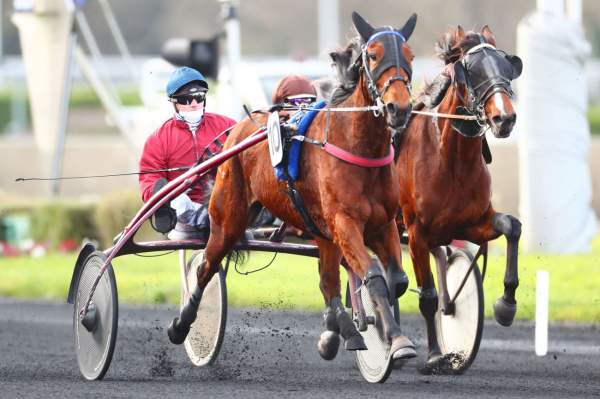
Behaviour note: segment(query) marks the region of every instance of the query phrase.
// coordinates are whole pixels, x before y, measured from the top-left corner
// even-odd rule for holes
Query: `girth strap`
[[[327,239],[321,232],[312,219],[308,213],[305,206],[302,196],[294,186],[294,182],[290,179],[287,180],[288,186],[288,194],[291,200],[302,219],[308,231],[314,236],[322,238]]]

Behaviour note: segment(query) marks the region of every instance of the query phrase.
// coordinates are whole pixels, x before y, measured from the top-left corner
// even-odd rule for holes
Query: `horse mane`
[[[450,64],[457,61],[471,48],[486,41],[482,35],[473,31],[469,31],[465,33],[463,38],[459,40],[458,31],[463,28],[456,28],[445,33],[438,41],[435,45],[435,51],[439,58],[443,60],[445,64]]]
[[[360,56],[363,42],[359,35],[350,40],[344,49],[335,51],[329,54],[333,61],[333,65],[336,69],[337,76],[337,80],[331,93],[330,100],[332,104],[339,104],[349,97],[354,91],[358,83],[360,76],[359,70],[362,65],[362,60]]]
[[[485,38],[481,34],[471,31],[465,33],[463,38],[459,40],[459,27],[445,33],[442,37],[435,45],[435,50],[439,58],[443,60],[446,65],[452,64],[460,59],[468,50],[477,45],[485,42]],[[417,97],[417,102],[414,107],[415,110],[426,108],[434,108],[442,101],[452,80],[450,74],[446,68],[430,82],[426,83],[424,88]]]
[[[449,74],[444,70],[431,81],[426,83],[424,89],[418,94],[416,103],[412,109],[419,110],[426,108],[435,108],[443,99],[450,85],[452,80]]]

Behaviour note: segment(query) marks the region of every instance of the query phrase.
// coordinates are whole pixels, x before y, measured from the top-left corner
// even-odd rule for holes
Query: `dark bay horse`
[[[394,168],[390,129],[401,129],[406,125],[412,108],[410,88],[412,53],[407,43],[416,23],[416,15],[412,16],[401,29],[375,28],[354,12],[353,23],[360,36],[359,56],[351,70],[356,72],[356,80],[348,95],[329,106],[334,108],[360,107],[361,111],[347,112],[320,111],[307,131],[301,154],[301,173],[295,185],[303,200],[307,214],[320,234],[315,236],[320,255],[319,263],[320,287],[326,303],[325,318],[326,329],[332,334],[324,335],[319,344],[319,352],[325,359],[333,359],[339,344],[338,332],[343,336],[346,350],[367,350],[363,339],[341,302],[339,271],[340,260],[344,257],[352,271],[362,279],[369,293],[394,359],[416,357],[413,343],[401,333],[390,309],[390,294],[399,296],[407,289],[408,279],[400,267],[401,255],[400,241],[395,221],[399,197],[398,177]],[[288,196],[289,185],[274,176],[267,142],[263,142],[228,160],[219,167],[209,207],[211,232],[205,251],[205,264],[198,270],[198,284],[189,302],[169,328],[169,337],[173,343],[182,343],[193,321],[204,288],[218,269],[221,261],[243,235],[256,204],[261,204],[285,222],[303,230],[310,228]],[[229,135],[225,148],[229,148],[243,140],[266,123],[266,115],[258,115],[252,119],[246,118]],[[334,61],[342,69],[347,68],[350,59],[331,54]],[[367,247],[373,250],[377,258],[370,256]],[[389,269],[387,283],[383,273]],[[334,155],[327,148],[337,148]],[[377,110],[367,109],[377,104]]]
[[[477,120],[463,120],[419,115],[412,118],[402,136],[396,165],[400,186],[400,213],[398,224],[400,232],[406,230],[409,237],[409,247],[420,292],[419,306],[427,324],[429,351],[428,361],[430,365],[442,360],[440,349],[436,335],[435,314],[438,309],[438,297],[430,267],[430,252],[442,245],[448,245],[453,239],[466,240],[482,245],[504,234],[508,242],[504,295],[494,305],[495,318],[500,324],[506,326],[511,324],[516,311],[515,291],[518,285],[517,252],[521,223],[513,216],[497,213],[491,205],[491,179],[481,151],[490,151],[483,140],[487,126],[496,137],[507,137],[514,126],[516,115],[511,102],[511,81],[520,75],[523,66],[520,59],[497,50],[492,32],[486,25],[480,33],[466,32],[460,27],[448,33],[437,43],[437,50],[447,67],[422,93],[414,109],[437,107],[437,113],[477,116]]]

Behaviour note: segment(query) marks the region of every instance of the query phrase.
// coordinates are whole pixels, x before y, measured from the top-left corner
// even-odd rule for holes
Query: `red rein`
[[[389,153],[386,157],[378,158],[367,158],[358,156],[348,152],[334,145],[329,143],[325,143],[323,149],[329,154],[337,158],[347,162],[358,166],[370,168],[386,166],[393,162],[394,158],[394,149],[391,144]]]

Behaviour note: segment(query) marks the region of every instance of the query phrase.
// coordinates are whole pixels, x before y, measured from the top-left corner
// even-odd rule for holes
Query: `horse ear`
[[[333,62],[337,62],[338,57],[338,53],[334,51],[335,52],[330,52],[329,55]]]
[[[490,45],[496,46],[496,43],[495,38],[491,30],[487,24],[483,27],[481,32],[485,39],[487,43],[492,44]]]
[[[465,36],[465,32],[461,25],[458,25],[456,30],[455,33],[455,39],[456,43],[457,43],[461,42],[464,38]]]
[[[364,42],[367,42],[372,35],[375,29],[356,12],[354,11],[352,14],[353,23],[357,31],[360,35]]]
[[[407,21],[400,31],[404,38],[408,41],[408,40],[412,34],[415,28],[417,20],[417,14],[413,13],[409,19]]]
[[[454,63],[454,81],[460,85],[466,85],[466,71],[464,66],[461,61],[458,61]]]
[[[513,73],[511,80],[517,79],[521,74],[522,73],[523,65],[522,61],[519,56],[513,55],[507,55],[506,58],[510,63],[512,65]]]

